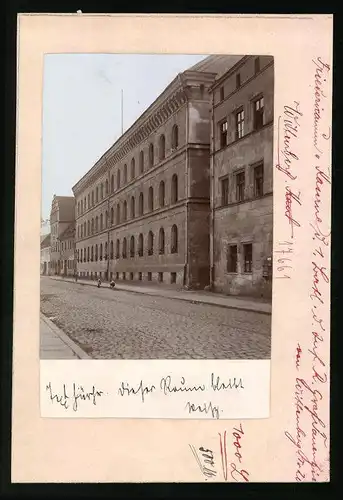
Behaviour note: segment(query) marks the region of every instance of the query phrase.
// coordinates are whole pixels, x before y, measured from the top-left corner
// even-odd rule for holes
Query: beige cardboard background
[[[228,460],[233,461],[232,429],[241,423],[236,421],[198,421],[87,419],[41,419],[39,407],[39,329],[40,215],[43,61],[44,53],[73,52],[178,53],[195,53],[270,54],[275,57],[275,128],[285,105],[298,101],[303,114],[296,147],[299,160],[296,167],[297,179],[295,189],[302,193],[302,203],[295,215],[301,223],[301,229],[295,232],[292,276],[290,280],[274,279],[272,331],[271,416],[268,420],[250,420],[242,423],[244,430],[241,453],[250,481],[295,481],[297,466],[296,448],[285,436],[286,429],[295,436],[296,417],[294,399],[295,378],[299,376],[311,379],[313,359],[308,352],[312,344],[312,305],[310,296],[313,278],[313,234],[310,224],[313,219],[316,179],[314,171],[313,126],[315,79],[314,59],[318,57],[332,66],[332,16],[224,16],[142,15],[136,16],[76,15],[21,15],[19,19],[18,68],[18,113],[17,136],[14,316],[14,341],[12,482],[30,482],[201,481],[205,481],[189,449],[189,444],[213,449],[217,457],[218,473],[217,480],[221,480],[218,433],[228,430]],[[274,178],[274,250],[279,242],[289,238],[289,225],[285,215],[285,177],[275,169]],[[320,346],[320,354],[328,374],[329,356],[329,284],[320,283],[324,304],[319,309],[325,327],[325,337]],[[331,124],[331,70],[324,88],[329,98],[323,98],[320,125],[321,133],[327,133]],[[327,383],[320,386],[323,398],[317,406],[328,437],[329,388]],[[315,456],[322,469],[316,480],[328,481],[328,448],[319,445]],[[320,213],[325,216],[325,226],[330,229],[330,189],[322,186]],[[302,423],[306,436],[304,451],[310,455],[313,418],[304,411]],[[323,169],[328,169],[331,161],[330,140],[326,142],[320,161]],[[296,348],[299,343],[302,349],[299,373],[295,364]],[[329,254],[327,250],[321,264],[329,270]],[[274,164],[276,159],[278,133],[274,133]],[[311,481],[311,475],[305,464],[306,480]],[[16,287],[18,276],[25,287]]]

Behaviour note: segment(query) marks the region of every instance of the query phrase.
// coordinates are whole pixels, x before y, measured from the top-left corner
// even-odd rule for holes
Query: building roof
[[[212,73],[216,73],[216,79],[217,79],[234,66],[237,62],[241,60],[244,56],[240,55],[210,55],[187,70],[190,71],[207,72]]]
[[[51,243],[51,237],[50,233],[46,235],[41,235],[41,248],[45,248],[50,247]]]
[[[72,238],[74,238],[75,234],[75,222],[70,223],[68,226],[59,237],[60,240],[64,240]]]
[[[74,220],[75,218],[75,200],[74,196],[58,196],[54,195],[53,203],[57,203],[58,204],[59,216],[59,222],[69,222]]]

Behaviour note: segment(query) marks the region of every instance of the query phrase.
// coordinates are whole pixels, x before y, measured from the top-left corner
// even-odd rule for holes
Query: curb
[[[72,340],[58,327],[46,316],[42,313],[40,313],[40,317],[55,334],[72,350],[79,359],[93,359],[85,352]]]
[[[271,311],[267,311],[256,309],[254,309],[232,305],[217,304],[212,302],[195,299],[179,297],[171,296],[165,296],[167,298],[174,300],[178,300],[195,304],[202,304],[217,307],[237,310],[245,312],[251,312],[259,314],[270,315],[273,313]],[[117,284],[115,290],[118,291],[138,294],[159,297],[165,297],[155,293],[144,292],[137,290],[130,290],[121,288]],[[49,277],[56,281],[62,281],[84,286],[97,286],[92,283],[82,283],[67,279]]]

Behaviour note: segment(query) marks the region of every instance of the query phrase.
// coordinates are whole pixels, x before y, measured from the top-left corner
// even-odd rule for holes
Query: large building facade
[[[155,281],[197,288],[210,285],[210,169],[211,97],[209,90],[218,76],[236,63],[242,57],[234,56],[211,56],[205,61],[177,76],[158,98],[98,161],[73,188],[76,202],[76,250],[78,275],[83,278],[119,279],[141,281]]]
[[[50,239],[51,241],[51,236],[52,235],[48,234],[47,235],[43,235],[41,238],[40,251],[40,273],[43,275],[49,275],[50,273],[50,252],[51,246]]]
[[[60,238],[70,225],[75,224],[75,197],[59,196],[54,195],[52,202],[50,217],[51,245],[50,252],[50,274],[57,275],[64,274],[65,270],[64,266],[66,258],[64,246],[65,242],[65,237]]]
[[[272,280],[273,190],[273,119],[274,97],[274,70],[273,57],[265,56],[256,57],[245,56],[215,82],[210,91],[212,95],[211,173],[211,216],[210,231],[211,285],[214,290],[229,294],[243,294],[270,297]]]

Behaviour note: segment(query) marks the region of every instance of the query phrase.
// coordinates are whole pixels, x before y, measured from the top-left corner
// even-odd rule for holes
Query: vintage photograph
[[[43,95],[41,251],[40,310],[40,359],[215,359],[232,360],[271,359],[273,206],[274,57],[263,55],[48,54],[44,56]]]

